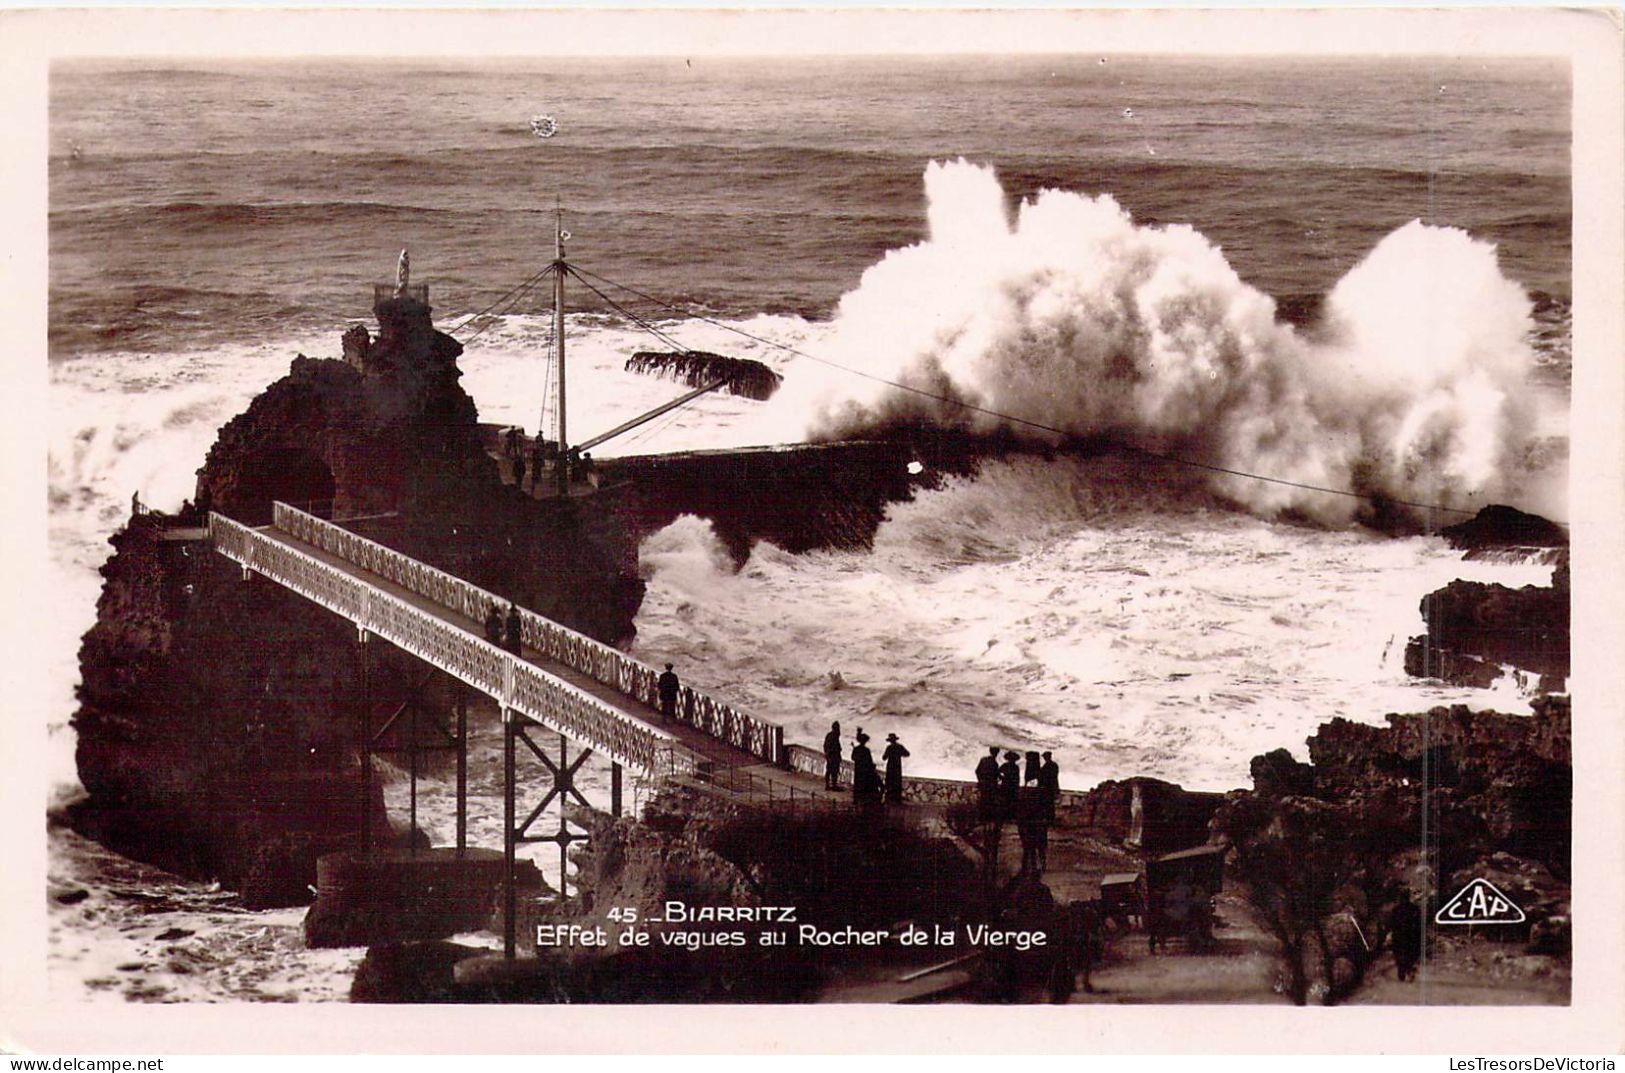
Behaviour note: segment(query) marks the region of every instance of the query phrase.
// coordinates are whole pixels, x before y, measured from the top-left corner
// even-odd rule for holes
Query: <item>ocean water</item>
[[[178,506],[218,429],[298,354],[333,357],[406,246],[443,328],[462,325],[464,382],[486,420],[526,425],[550,420],[547,298],[534,292],[470,322],[551,259],[555,204],[563,209],[572,262],[669,304],[600,286],[685,346],[765,360],[787,378],[770,404],[712,395],[603,448],[603,456],[863,433],[897,417],[989,429],[1009,414],[1020,437],[1100,436],[1276,482],[1143,462],[1005,462],[893,508],[869,552],[789,554],[764,544],[736,571],[704,521],[685,518],[645,542],[637,653],[815,742],[829,719],[903,736],[916,773],[963,774],[988,744],[1055,749],[1068,787],[1142,773],[1214,790],[1244,785],[1250,756],[1302,740],[1334,715],[1367,721],[1444,702],[1527,711],[1516,682],[1477,692],[1407,679],[1399,665],[1422,595],[1453,577],[1542,584],[1549,566],[1463,562],[1436,537],[1387,538],[1357,524],[1360,500],[1299,487],[1347,489],[1437,507],[1413,513],[1430,530],[1498,500],[1565,517],[1570,295],[1569,76],[1547,61],[1266,60],[1078,56],[883,60],[576,60],[542,63],[60,63],[52,69],[50,132],[50,528],[53,581],[65,595],[51,624],[52,760],[61,799],[76,793],[70,728],[78,637],[92,622],[106,537],[124,521],[132,491],[158,506]],[[334,982],[214,974],[178,982],[158,963],[133,987],[104,961],[148,956],[139,922],[61,909],[52,959],[62,986],[127,999],[338,997]],[[654,342],[590,291],[571,285],[572,438],[609,427],[678,393],[671,383],[624,373],[624,357]],[[107,860],[56,837],[53,877],[95,886]],[[540,111],[558,118],[558,136],[538,140],[528,123]]]

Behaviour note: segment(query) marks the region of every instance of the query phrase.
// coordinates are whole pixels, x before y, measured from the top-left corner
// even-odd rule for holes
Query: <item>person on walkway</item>
[[[657,685],[661,714],[668,719],[675,719],[680,685],[678,676],[674,673],[673,664],[667,662],[664,671],[657,680]]]
[[[1421,913],[1409,890],[1400,893],[1397,903],[1390,911],[1389,918],[1390,936],[1397,977],[1400,981],[1414,980],[1423,949],[1423,921]]]
[[[885,782],[885,796],[887,803],[900,804],[903,800],[903,787],[902,760],[911,754],[900,742],[896,734],[892,733],[887,736],[888,744],[882,755],[886,765]]]
[[[499,646],[503,645],[504,628],[502,614],[494,601],[490,606],[484,622],[485,639],[491,643]]]
[[[984,876],[990,881],[998,875],[999,846],[1002,839],[1003,819],[1001,813],[999,790],[999,746],[989,746],[989,753],[980,759],[975,770],[978,792],[978,818],[982,826],[983,843],[982,847]]]
[[[1022,780],[1023,785],[1036,784],[1038,780],[1041,766],[1040,755],[1038,751],[1027,751],[1024,755],[1024,768]]]
[[[1021,772],[1017,754],[1013,751],[1006,751],[1004,763],[999,767],[999,816],[1001,820],[1014,819],[1018,793],[1021,783]]]
[[[512,460],[514,472],[514,485],[519,488],[523,488],[526,471],[526,463],[523,451],[515,453]]]
[[[990,746],[988,755],[981,758],[975,769],[975,777],[978,788],[978,818],[984,823],[996,821],[997,815],[997,795],[999,776],[998,746]]]
[[[1044,803],[1045,823],[1053,825],[1056,818],[1056,810],[1059,794],[1059,764],[1053,760],[1051,751],[1042,752],[1043,763],[1039,769],[1038,784]]]
[[[517,656],[521,654],[522,646],[522,638],[521,619],[516,604],[511,603],[506,617],[504,640],[506,649]]]
[[[855,804],[861,807],[869,807],[879,802],[881,786],[877,768],[868,746],[869,736],[859,728],[856,734],[855,743],[851,753],[854,770],[853,791]]]
[[[1035,876],[1042,875],[1045,863],[1047,826],[1043,821],[1043,805],[1041,793],[1036,785],[1019,786],[1015,810],[1015,819],[1022,852],[1021,874]]]
[[[826,734],[823,745],[825,760],[825,782],[827,790],[838,790],[843,750],[840,723],[836,721],[831,724],[831,730]]]

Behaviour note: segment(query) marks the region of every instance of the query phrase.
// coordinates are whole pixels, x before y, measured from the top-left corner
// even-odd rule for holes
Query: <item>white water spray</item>
[[[1500,274],[1494,248],[1457,230],[1412,223],[1386,237],[1329,295],[1324,325],[1308,336],[1276,320],[1274,300],[1242,281],[1215,246],[1189,226],[1139,227],[1113,198],[1047,190],[1020,206],[1012,224],[993,170],[961,162],[931,164],[925,173],[930,238],[882,258],[840,302],[828,351],[835,360],[916,391],[829,371],[786,386],[812,416],[813,435],[849,434],[898,420],[921,420],[987,433],[1003,420],[960,403],[1035,423],[1069,436],[1105,436],[1213,466],[1372,496],[1472,510],[1517,493],[1517,469],[1531,425],[1524,378],[1533,362],[1531,304],[1521,288]],[[1347,522],[1362,508],[1361,499],[1216,473],[1214,490],[1267,517],[1293,510],[1332,525]],[[1016,424],[1019,436],[1056,439],[1058,435]]]

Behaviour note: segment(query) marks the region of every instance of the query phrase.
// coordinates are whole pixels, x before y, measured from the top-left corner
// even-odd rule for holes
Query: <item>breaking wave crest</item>
[[[812,436],[855,435],[891,424],[922,421],[984,433],[1004,426],[1026,438],[1103,437],[1209,465],[1387,500],[1474,510],[1490,502],[1515,500],[1527,476],[1519,467],[1534,423],[1525,383],[1534,361],[1532,303],[1525,291],[1499,271],[1495,248],[1458,230],[1411,222],[1388,235],[1333,288],[1316,323],[1304,331],[1278,320],[1275,301],[1240,278],[1217,247],[1189,226],[1138,226],[1113,198],[1046,189],[1008,216],[1005,193],[992,169],[961,162],[931,164],[925,173],[930,238],[886,255],[838,305],[827,354],[911,391],[831,371],[790,385],[811,417]],[[1268,518],[1291,512],[1328,524],[1346,524],[1370,508],[1360,499],[1215,472],[1206,477],[1211,490]]]

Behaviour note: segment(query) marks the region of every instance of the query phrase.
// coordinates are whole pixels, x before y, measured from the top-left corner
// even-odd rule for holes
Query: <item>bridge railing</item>
[[[622,763],[646,772],[694,770],[695,758],[668,733],[646,725],[493,644],[331,566],[230,519],[211,512],[208,529],[216,550],[255,572],[335,612],[487,694],[524,715],[586,744]]]
[[[505,610],[509,601],[458,577],[279,501],[274,507],[274,525],[293,536],[480,623],[493,605]],[[619,651],[521,607],[521,637],[523,644],[652,708],[658,708],[658,672]],[[748,714],[685,686],[680,689],[675,717],[713,737],[777,765],[785,761],[783,727]]]

